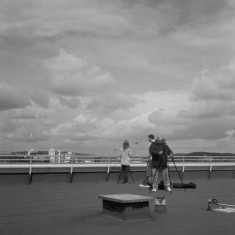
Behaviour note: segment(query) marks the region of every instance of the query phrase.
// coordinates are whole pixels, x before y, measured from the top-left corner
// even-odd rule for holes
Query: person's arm
[[[123,152],[121,147],[120,149],[120,152],[119,157],[121,161],[123,157]]]
[[[152,141],[149,147],[149,152],[147,162],[151,160],[152,160],[152,156],[150,152],[150,150],[153,146],[152,143],[153,145],[153,141]]]
[[[169,157],[173,157],[173,153],[169,146],[167,144],[166,147],[166,156]]]
[[[147,158],[147,162],[151,160],[152,160],[152,156],[149,152],[149,154]]]

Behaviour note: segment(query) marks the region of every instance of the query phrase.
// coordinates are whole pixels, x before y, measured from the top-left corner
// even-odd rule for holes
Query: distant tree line
[[[224,153],[208,152],[192,152],[190,153],[176,153],[175,156],[235,156],[235,153]]]

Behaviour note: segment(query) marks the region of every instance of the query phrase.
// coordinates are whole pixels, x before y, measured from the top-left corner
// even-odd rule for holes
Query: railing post
[[[107,171],[106,180],[107,182],[109,180],[110,172],[110,166],[111,160],[111,156],[109,156],[108,159],[108,167]]]
[[[73,166],[71,166],[70,171],[69,183],[72,183],[73,177]]]
[[[185,167],[185,157],[183,157],[183,161],[182,172],[182,179],[184,179],[184,175]]]
[[[32,175],[33,177],[32,172],[32,166],[30,166],[29,169],[28,181],[27,184],[31,184],[32,182]]]
[[[208,179],[211,179],[212,169],[212,163],[210,158],[210,166],[208,175]]]

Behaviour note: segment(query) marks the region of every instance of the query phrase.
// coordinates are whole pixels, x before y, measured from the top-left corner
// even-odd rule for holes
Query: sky
[[[129,140],[135,156],[147,154],[147,135],[164,136],[174,153],[185,153],[197,151],[226,152],[235,152],[235,1],[231,0],[72,0],[5,0],[0,3],[0,150],[26,150],[30,149],[45,150],[52,148],[59,150],[105,155],[117,154],[115,149],[120,147],[125,139]]]

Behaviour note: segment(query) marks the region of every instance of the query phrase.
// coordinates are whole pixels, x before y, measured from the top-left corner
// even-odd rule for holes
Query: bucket
[[[167,212],[166,201],[165,197],[157,197],[155,200],[155,213],[165,213]]]

